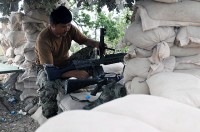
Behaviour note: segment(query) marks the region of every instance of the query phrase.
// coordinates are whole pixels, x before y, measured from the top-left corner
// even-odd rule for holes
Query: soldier
[[[72,19],[72,15],[70,11],[64,6],[60,6],[51,12],[50,17],[50,26],[43,30],[38,36],[36,43],[35,50],[36,54],[37,74],[37,84],[40,88],[39,91],[39,95],[42,107],[42,111],[43,115],[47,118],[53,117],[53,116],[57,115],[58,109],[57,102],[56,98],[58,93],[58,87],[62,87],[62,83],[60,79],[53,81],[48,80],[43,68],[42,65],[47,64],[51,64],[55,66],[60,67],[66,66],[74,59],[89,59],[93,52],[94,47],[98,48],[99,42],[88,38],[84,35],[71,23]],[[74,70],[61,74],[63,79],[71,77],[82,78],[86,78],[90,75],[89,71],[79,70]],[[83,44],[88,47],[82,49],[70,57],[68,52],[71,46],[72,39],[79,44]]]

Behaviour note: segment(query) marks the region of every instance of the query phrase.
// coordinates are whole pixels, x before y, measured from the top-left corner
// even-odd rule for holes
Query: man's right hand
[[[84,79],[89,77],[89,75],[86,71],[82,70],[74,70],[66,72],[61,75],[62,78],[67,78],[74,77],[78,79]]]

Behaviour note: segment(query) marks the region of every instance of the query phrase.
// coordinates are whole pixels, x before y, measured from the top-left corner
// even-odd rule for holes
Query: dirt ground
[[[39,124],[31,118],[32,117],[25,112],[24,113],[25,103],[26,102],[20,101],[19,97],[20,93],[21,92],[15,91],[11,93],[10,93],[1,88],[0,89],[0,132],[34,132],[39,126]]]

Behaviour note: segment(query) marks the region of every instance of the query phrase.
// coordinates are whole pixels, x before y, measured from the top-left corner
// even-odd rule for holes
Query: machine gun
[[[112,80],[118,81],[123,77],[120,75],[115,75],[115,77],[106,77],[106,74],[105,74],[101,65],[102,64],[106,65],[121,62],[123,62],[123,59],[126,54],[127,53],[120,53],[114,54],[104,55],[106,49],[113,50],[115,49],[107,48],[104,42],[105,29],[102,28],[101,30],[99,52],[100,57],[98,60],[97,58],[82,60],[73,60],[68,66],[61,68],[63,67],[56,67],[52,65],[44,65],[45,73],[46,71],[48,80],[52,81],[60,78],[63,73],[73,70],[87,70],[92,69],[93,73],[92,78],[88,79],[78,79],[72,80],[68,79],[66,85],[67,85],[66,92],[67,93],[69,93],[85,87],[90,85],[97,84],[97,87],[92,91],[91,95],[96,95],[96,93],[100,90],[102,86],[107,84]]]

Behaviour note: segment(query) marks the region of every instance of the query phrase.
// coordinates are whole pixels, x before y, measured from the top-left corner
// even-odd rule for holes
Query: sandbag
[[[154,29],[155,29],[162,26],[190,26],[200,26],[200,13],[199,15],[200,9],[200,3],[195,1],[190,1],[188,0],[171,4],[158,2],[155,2],[151,0],[143,0],[145,1],[141,1],[137,2],[138,11],[137,11],[141,19],[142,23],[142,27],[143,31]],[[192,11],[191,9],[192,6]]]
[[[200,77],[200,69],[189,69],[185,70],[174,70],[175,73],[183,73],[192,74],[192,75]]]
[[[177,34],[176,40],[176,44],[182,47],[196,47],[200,48],[200,37],[199,33],[200,31],[200,27],[194,26],[185,26],[187,27],[182,27],[180,28],[178,33]]]
[[[17,55],[23,55],[25,46],[25,44],[22,45],[16,48],[14,48],[14,54]]]
[[[124,66],[124,64],[120,62],[121,63],[117,63],[106,65],[102,64],[101,66],[102,66],[105,73],[121,74],[122,74]]]
[[[40,95],[37,93],[37,89],[24,89],[21,95],[20,94],[20,99],[23,101],[26,99],[30,97],[37,97]]]
[[[27,41],[25,37],[25,33],[22,31],[10,31],[8,34],[8,38],[7,39],[9,43],[10,46],[15,48],[21,46],[19,45],[23,45],[23,44],[27,42],[25,41]]]
[[[30,50],[30,51],[24,53],[25,59],[32,62],[35,62],[36,56],[34,50]]]
[[[164,73],[159,73],[154,75],[147,79],[147,83],[149,87],[151,95],[159,96],[164,97],[190,105],[196,107],[200,107],[200,78],[196,76],[189,74],[183,73],[165,72],[166,73],[162,72]]]
[[[134,77],[132,81],[131,82],[131,92],[128,94],[150,94],[150,92],[148,86],[146,82],[146,79],[139,77]]]
[[[159,27],[155,29],[148,31],[142,31],[142,28],[141,23],[133,22],[128,28],[125,33],[125,35],[124,39],[126,39],[126,42],[129,42],[136,47],[143,49],[150,50],[152,50],[154,46],[155,46],[159,43],[163,41],[167,43],[169,46],[169,47],[173,46],[173,45],[175,38],[175,32],[173,27]]]
[[[10,58],[14,58],[15,54],[14,56],[14,49],[11,47],[9,47],[6,51],[6,57]]]
[[[145,79],[157,73],[162,72],[172,72],[174,70],[175,66],[175,57],[171,56],[165,59],[161,62],[157,64],[151,64],[151,63],[148,58],[135,58],[130,60],[126,62],[126,65],[124,71],[124,83],[128,82],[129,81],[133,81],[131,80],[135,77],[138,77],[145,78]]]
[[[174,69],[175,70],[185,70],[196,69],[200,69],[200,65],[198,65],[190,63],[176,63],[176,65]]]
[[[126,55],[125,54],[124,58],[126,61],[134,58],[143,58],[150,57],[152,54],[152,50],[146,50],[139,48],[135,47],[134,45],[130,45],[128,49],[128,51]]]
[[[110,131],[119,132],[131,132],[135,131],[140,132],[160,132],[157,129],[141,121],[127,116],[123,116],[115,114],[105,112],[91,111],[76,110],[74,111],[67,111],[60,114],[48,120],[41,126],[35,131],[38,132],[53,132],[57,131],[62,132],[112,132]]]
[[[200,54],[200,48],[194,47],[196,48],[189,47],[185,47],[173,46],[171,47],[170,48],[170,54],[171,56],[182,57],[191,56],[195,55]]]
[[[189,64],[193,64],[200,65],[200,54],[192,56],[180,57],[176,57],[176,63],[179,64],[183,63],[184,65],[184,63]]]
[[[180,0],[154,0],[154,1],[167,3],[174,3],[182,1]]]
[[[150,95],[128,95],[128,96],[114,100],[110,102],[106,103],[95,108],[91,111],[107,112],[115,114],[133,118],[139,120],[148,124],[154,127],[163,132],[191,132],[189,131],[198,132],[200,131],[199,120],[200,122],[200,110],[196,108],[171,100],[162,97],[158,97]]]

